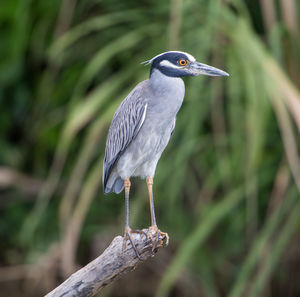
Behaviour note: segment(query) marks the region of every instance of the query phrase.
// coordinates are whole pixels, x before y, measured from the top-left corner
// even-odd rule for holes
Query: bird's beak
[[[217,68],[204,64],[197,62],[193,62],[189,64],[189,69],[192,75],[195,76],[201,75],[216,76],[229,76],[229,74]]]

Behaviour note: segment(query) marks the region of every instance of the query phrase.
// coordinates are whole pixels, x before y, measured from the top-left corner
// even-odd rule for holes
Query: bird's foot
[[[165,232],[160,231],[156,225],[151,225],[153,226],[149,227],[149,232],[148,237],[151,236],[153,242],[153,246],[152,251],[154,254],[157,250],[157,248],[159,243],[164,246],[167,246],[169,243],[169,235]],[[160,242],[160,237],[162,237],[162,241],[165,240],[165,242]],[[154,237],[154,241],[153,239]]]
[[[125,227],[125,229],[123,241],[122,251],[122,255],[124,255],[125,249],[126,249],[127,241],[129,241],[138,259],[141,260],[141,258],[137,249],[133,241],[131,234],[133,233],[142,234],[146,236],[147,237],[146,233],[140,230],[132,230],[131,228],[127,227]]]

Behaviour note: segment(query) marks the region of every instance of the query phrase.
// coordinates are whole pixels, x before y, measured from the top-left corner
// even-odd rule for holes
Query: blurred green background
[[[75,270],[99,255],[116,235],[124,233],[124,194],[104,196],[101,183],[102,165],[106,134],[115,109],[137,83],[149,76],[149,68],[139,64],[166,50],[181,50],[191,53],[201,62],[215,66],[230,73],[230,78],[185,78],[186,92],[185,101],[178,115],[176,130],[158,165],[154,186],[154,193],[159,227],[170,234],[170,245],[137,269],[103,291],[103,296],[176,296],[281,297],[300,296],[300,92],[300,2],[295,0],[210,0],[153,0],[89,0],[85,1],[0,0],[0,155],[0,296],[41,296],[55,287]],[[149,227],[150,219],[146,186],[143,181],[134,180],[131,198],[131,224],[133,228]]]

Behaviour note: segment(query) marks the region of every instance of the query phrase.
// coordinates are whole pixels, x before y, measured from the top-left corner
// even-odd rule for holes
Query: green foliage
[[[158,284],[147,296],[231,296],[282,296],[273,293],[272,280],[279,280],[275,287],[296,295],[298,287],[291,282],[280,282],[280,274],[290,274],[288,267],[279,271],[275,268],[286,259],[297,259],[297,253],[286,254],[290,243],[300,241],[294,237],[299,228],[300,159],[299,155],[300,105],[299,83],[300,79],[299,34],[297,15],[300,11],[299,4],[294,1],[280,5],[295,5],[294,15],[290,15],[290,22],[275,15],[271,24],[266,21],[272,12],[261,6],[258,1],[130,1],[54,1],[2,0],[0,12],[0,104],[0,184],[4,199],[1,205],[0,236],[1,261],[5,265],[39,263],[39,254],[48,253],[55,241],[61,245],[61,272],[78,262],[79,249],[92,245],[94,237],[98,235],[104,238],[123,231],[123,195],[104,196],[101,183],[102,164],[107,130],[117,106],[138,82],[148,77],[149,69],[139,64],[163,51],[177,49],[191,53],[200,61],[223,69],[231,75],[227,78],[198,77],[185,79],[186,97],[177,119],[176,130],[158,165],[154,186],[155,200],[159,227],[170,234],[171,242],[166,259],[171,259],[164,272],[154,269],[160,277]],[[132,226],[139,228],[148,225],[150,220],[146,188],[143,181],[135,180],[131,196]],[[180,285],[183,272],[192,287]],[[300,277],[300,264],[298,259],[296,276]],[[280,11],[288,7],[272,7]]]

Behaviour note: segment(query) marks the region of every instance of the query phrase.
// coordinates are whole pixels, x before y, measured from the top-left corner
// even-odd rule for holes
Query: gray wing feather
[[[133,92],[129,94],[121,104],[117,110],[113,118],[108,134],[106,142],[105,154],[103,166],[103,186],[105,190],[107,181],[114,166],[117,161],[128,146],[135,137],[139,131],[145,119],[147,107],[147,103],[140,95],[139,88],[133,90]]]

